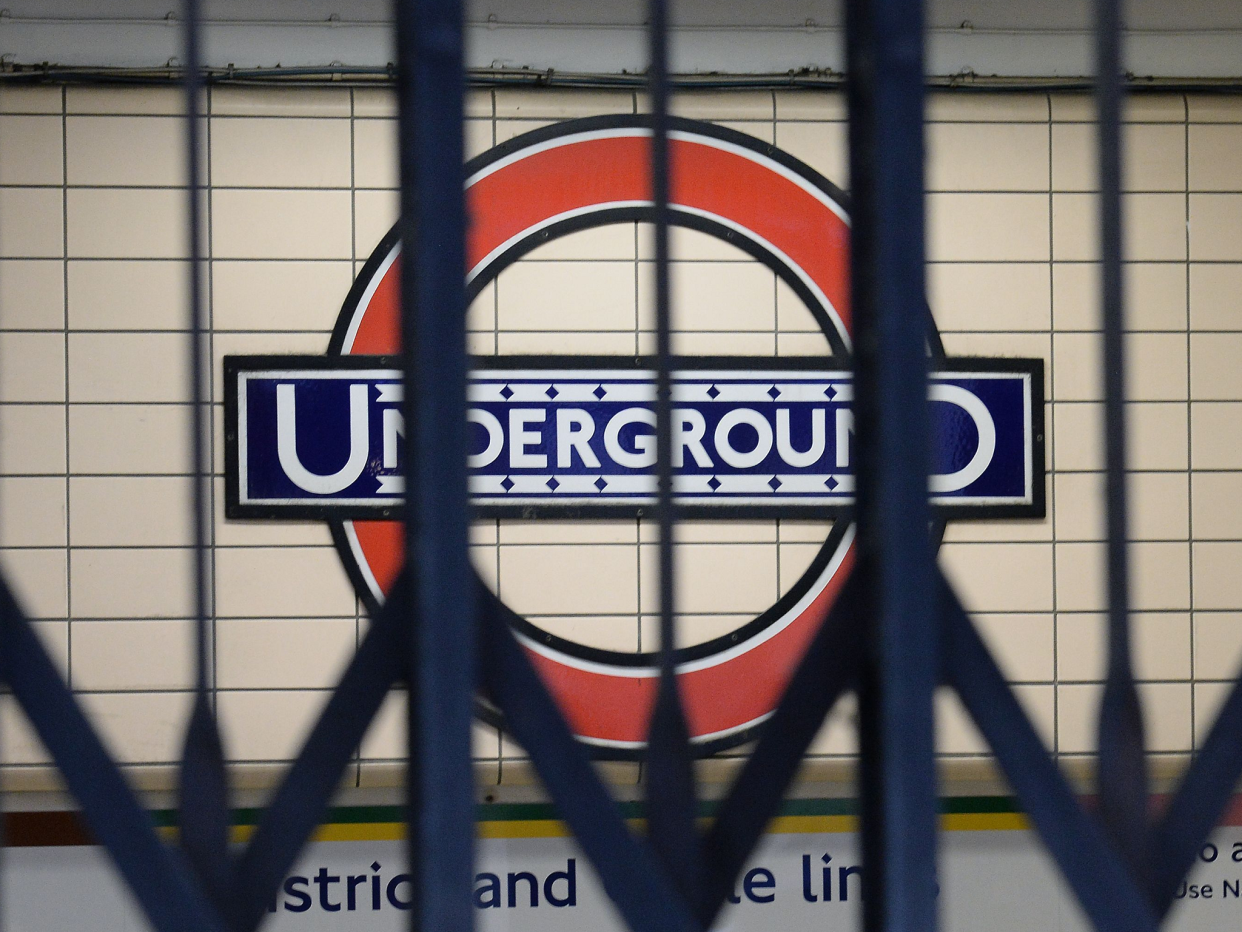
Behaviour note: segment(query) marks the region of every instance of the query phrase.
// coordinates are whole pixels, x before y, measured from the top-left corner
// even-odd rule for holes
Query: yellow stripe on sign
[[[847,815],[821,815],[819,816],[784,816],[774,818],[769,824],[767,831],[772,834],[852,833],[858,830],[859,822],[857,816]]]
[[[405,823],[397,822],[382,822],[378,823],[337,823],[321,826],[314,836],[314,841],[380,841],[403,840],[407,837]]]
[[[941,816],[941,828],[946,831],[997,831],[1028,830],[1031,826],[1028,818],[1023,813],[964,813],[946,814]]]

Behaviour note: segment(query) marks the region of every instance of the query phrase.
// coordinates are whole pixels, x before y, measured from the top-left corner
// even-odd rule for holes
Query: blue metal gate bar
[[[1102,831],[1080,806],[1059,768],[1047,752],[992,657],[980,639],[948,583],[938,575],[939,610],[944,636],[945,679],[956,691],[1002,767],[1014,791],[1098,932],[1150,932],[1156,928],[1156,918],[1134,878],[1117,858]]]
[[[1120,109],[1121,97],[1119,0],[1096,0],[1098,138],[1102,291],[1107,540],[1108,666],[1100,710],[1098,737],[1098,781],[1101,819],[1113,842],[1132,871],[1145,880],[1149,872],[1147,817],[1148,788],[1142,716],[1132,671],[1129,617],[1129,591],[1127,553],[1127,505],[1125,461],[1125,432],[1120,173]]]
[[[239,931],[251,932],[258,927],[303,846],[321,823],[344,770],[391,687],[405,681],[412,598],[408,570],[399,577],[381,610],[372,620],[368,630],[296,759],[261,817],[239,863]]]
[[[861,656],[863,620],[859,610],[860,576],[856,573],[846,580],[831,610],[800,663],[754,751],[731,786],[704,841],[705,878],[698,916],[702,928],[709,928],[721,910],[743,868],[781,804],[807,750],[832,707],[847,688],[855,687]]]
[[[660,677],[647,740],[646,772],[649,840],[682,897],[691,904],[698,900],[701,883],[700,840],[695,820],[697,814],[692,756],[690,752],[689,737],[675,669],[676,648],[674,555],[672,386],[671,381],[671,311],[669,257],[669,192],[667,0],[650,0],[650,92],[652,108],[651,176],[654,213],[656,344],[656,392],[658,568],[660,649]]]
[[[404,554],[416,578],[409,657],[409,761],[407,777],[410,860],[415,889],[410,928],[441,932],[469,932],[473,926],[473,797],[472,732],[476,678],[476,578],[469,561],[466,462],[466,394],[464,154],[462,10],[459,0],[396,0],[402,252],[401,313],[404,366],[407,481]]]
[[[192,472],[193,573],[196,665],[195,695],[183,747],[179,786],[180,810],[180,842],[199,879],[229,927],[236,927],[235,867],[229,849],[229,801],[223,750],[209,686],[209,555],[207,549],[207,525],[211,513],[208,488],[211,470],[205,438],[209,416],[205,411],[206,377],[203,361],[208,349],[205,333],[201,256],[200,100],[202,89],[199,50],[199,0],[184,0],[185,91],[186,106],[185,129],[189,273],[188,316],[189,387]]]
[[[690,905],[678,894],[672,880],[647,845],[629,832],[616,806],[591,765],[583,746],[576,741],[555,703],[513,635],[510,623],[512,612],[480,584],[483,688],[505,715],[508,728],[528,752],[556,806],[595,867],[606,891],[633,932],[692,932],[697,928]]]
[[[411,449],[413,468],[407,573],[379,614],[235,869],[229,850],[222,756],[206,690],[206,589],[198,589],[199,680],[182,769],[183,835],[194,869],[163,844],[12,597],[0,581],[0,672],[56,760],[85,815],[157,929],[252,932],[322,813],[349,758],[392,683],[406,676],[411,684],[410,848],[418,882],[414,926],[463,932],[471,926],[472,814],[469,731],[475,677],[505,715],[630,926],[638,932],[690,932],[711,923],[828,710],[844,688],[861,680],[864,718],[864,842],[868,871],[868,929],[934,929],[935,798],[931,738],[931,691],[940,666],[989,741],[1017,793],[1098,930],[1152,931],[1242,774],[1242,681],[1234,688],[1201,753],[1150,839],[1126,625],[1123,492],[1110,502],[1110,698],[1101,716],[1101,784],[1107,834],[1082,810],[942,576],[932,569],[927,538],[922,270],[921,23],[917,0],[852,0],[849,9],[852,165],[856,192],[854,278],[859,370],[861,562],[795,674],[770,726],[724,803],[707,839],[710,874],[701,879],[696,854],[666,869],[649,846],[632,835],[510,629],[510,613],[469,570],[466,551],[460,6],[448,0],[398,4],[401,88],[404,254],[403,299]],[[1116,75],[1116,0],[1100,0],[1101,116],[1110,487],[1122,475],[1119,204]],[[676,734],[678,703],[669,729],[655,716],[650,764],[653,839],[662,853],[698,850],[686,742]],[[192,216],[196,210],[196,6],[187,15],[187,128]],[[656,104],[653,174],[658,203],[667,203],[666,105]],[[665,82],[666,10],[659,0],[653,11],[653,77]],[[670,559],[667,610],[662,612],[666,678],[673,645]],[[206,512],[196,502],[196,558],[202,586]],[[200,289],[191,287],[191,341],[202,341]],[[666,231],[662,256],[662,341],[668,340]],[[200,493],[206,469],[197,429],[194,478]],[[661,518],[662,542],[671,543],[672,512]],[[200,418],[203,380],[197,373],[192,396]],[[198,244],[192,238],[192,273],[197,274]]]
[[[6,584],[0,580],[0,673],[58,766],[70,792],[82,807],[83,817],[95,837],[103,844],[154,927],[162,932],[221,932],[225,928],[176,851],[161,843],[149,813],[142,808],[57,671]]]
[[[869,893],[864,901],[864,927],[870,932],[929,932],[937,927],[936,874],[937,807],[932,700],[938,674],[938,628],[927,597],[933,580],[928,495],[927,358],[924,318],[923,105],[922,6],[920,0],[851,0],[846,4],[851,192],[851,288],[856,376],[858,568],[863,575],[865,635],[859,693],[860,717],[862,849]]]

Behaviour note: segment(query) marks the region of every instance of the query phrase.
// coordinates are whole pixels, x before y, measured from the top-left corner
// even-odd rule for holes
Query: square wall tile
[[[1130,473],[1128,477],[1130,513],[1128,519],[1130,540],[1182,540],[1188,537],[1189,501],[1187,478],[1183,472]],[[1105,475],[1097,472],[1059,474],[1055,476],[1057,536],[1062,541],[1102,541],[1106,538],[1104,511]]]
[[[10,695],[5,695],[0,701],[0,751],[6,763],[16,765],[46,763],[53,759],[39,738],[37,733],[22,709]]]
[[[0,407],[0,474],[58,474],[66,472],[66,458],[65,411],[60,405],[34,405],[4,404]]]
[[[500,551],[498,593],[512,609],[522,614],[604,614],[622,612],[629,613],[638,611],[638,554],[635,547],[624,545],[527,545],[502,547]]]
[[[7,402],[59,402],[65,400],[65,337],[60,333],[23,333],[0,333],[0,400]]]
[[[354,619],[268,619],[260,620],[222,619],[215,625],[217,684],[220,689],[322,689],[334,687],[355,649],[356,623]]]
[[[1139,695],[1144,717],[1146,747],[1149,752],[1187,751],[1191,746],[1191,684],[1157,684],[1139,685]],[[1094,685],[1065,685],[1058,692],[1059,707],[1058,716],[1059,750],[1063,753],[1090,753],[1096,750],[1101,687]]]
[[[1242,333],[1214,333],[1210,334],[1191,334],[1190,339],[1191,396],[1197,401],[1218,400],[1228,401],[1242,398]]]
[[[71,508],[70,543],[76,547],[129,546],[190,546],[193,542],[191,497],[193,485],[190,477],[145,477],[72,477],[69,486]]]
[[[182,744],[185,740],[185,723],[189,716],[193,692],[116,692],[111,693],[88,693],[82,696],[82,704],[92,722],[96,723],[104,743],[121,763],[169,763],[180,760]]]
[[[1182,610],[1190,607],[1190,562],[1189,545],[1181,542],[1143,542],[1130,544],[1132,607],[1137,610]],[[1105,606],[1106,573],[1105,568],[1105,548],[1103,543],[1057,543],[1056,548],[1056,587],[1057,607],[1058,611],[1101,611]]]
[[[1185,470],[1187,459],[1187,407],[1185,403],[1128,403],[1127,408],[1128,436],[1127,467],[1133,471]],[[1097,403],[1063,403],[1055,404],[1053,422],[1055,469],[1060,470],[1103,470],[1101,405]]]
[[[1123,235],[1124,253],[1126,261],[1179,261],[1186,259],[1186,211],[1184,194],[1128,194],[1123,197]],[[1053,259],[1059,261],[1095,261],[1098,257],[1099,228],[1094,194],[1053,194]]]
[[[1185,264],[1178,263],[1129,263],[1123,265],[1125,312],[1125,326],[1132,331],[1182,331],[1186,329],[1188,300]],[[1055,263],[1053,267],[1054,327],[1063,331],[1101,331],[1099,266],[1095,262]]]
[[[220,187],[317,188],[350,187],[352,176],[351,129],[349,121],[330,119],[243,118],[214,118],[211,123],[211,184]]]
[[[330,696],[329,691],[299,690],[269,690],[258,691],[220,691],[217,700],[226,758],[235,761],[286,761],[296,756]]]
[[[1003,611],[1032,612],[1050,611],[1053,607],[1052,545],[1039,543],[981,544],[956,543],[943,545],[940,550],[939,562],[966,608],[973,612],[999,612]]]
[[[0,480],[0,546],[12,547],[64,546],[66,541],[67,509],[66,483],[63,477],[8,477]]]
[[[1122,186],[1124,191],[1184,191],[1186,181],[1186,162],[1185,127],[1178,125],[1127,124],[1123,128],[1122,144],[1123,172]],[[1060,124],[1052,126],[1052,186],[1055,191],[1098,191],[1096,136],[1094,123],[1079,124]]]
[[[40,188],[0,188],[0,257],[49,258],[64,256],[64,194],[60,189]]]
[[[501,273],[497,280],[498,324],[501,330],[617,330],[634,329],[636,321],[636,289],[634,264],[627,262],[541,262],[519,261]]]
[[[349,262],[337,261],[225,262],[215,262],[212,267],[213,323],[215,330],[330,331],[354,278]]]
[[[680,262],[670,267],[671,301],[673,328],[680,331],[772,331],[776,326],[776,276],[769,268],[755,261],[745,262]],[[654,263],[640,262],[638,268],[638,318],[640,329],[655,328]]]
[[[80,475],[101,474],[168,475],[185,474],[191,471],[190,436],[190,410],[188,405],[150,404],[90,404],[70,406],[68,421],[69,459],[72,472]]]
[[[186,335],[169,333],[71,333],[68,338],[69,396],[71,402],[169,402],[186,400],[189,393],[189,344]]]
[[[60,185],[63,180],[63,145],[60,116],[6,116],[0,116],[0,185]]]
[[[1242,165],[1238,164],[1236,155],[1242,142],[1242,125],[1226,125],[1190,125],[1187,130],[1189,141],[1188,170],[1189,188],[1193,191],[1242,191]]]
[[[216,259],[352,259],[351,234],[353,223],[349,192],[324,190],[218,190],[213,193],[212,216],[212,251]]]
[[[1242,469],[1242,402],[1195,402],[1190,405],[1191,447],[1191,469]]]
[[[925,144],[927,149],[926,186],[928,191],[1047,191],[1049,175],[1049,127],[1036,124],[998,123],[931,123],[926,127]]]
[[[68,321],[72,330],[129,330],[156,331],[189,329],[189,264],[182,260],[69,260],[66,267]]]
[[[1194,653],[1195,677],[1200,680],[1236,680],[1242,670],[1242,612],[1197,612],[1194,617]]]
[[[23,612],[30,618],[65,618],[68,614],[67,552],[63,550],[37,549],[7,549],[0,551],[0,570]]]
[[[65,307],[64,264],[58,260],[1,260],[0,265],[0,327],[7,329],[36,329],[59,330],[65,326]]]
[[[775,603],[780,594],[778,574],[778,548],[771,544],[677,544],[675,548],[675,585],[678,610],[689,613],[760,613]],[[640,605],[642,611],[657,612],[659,607],[658,546],[642,545],[639,584],[641,592]]]
[[[1056,639],[1052,614],[1046,613],[1006,613],[998,614],[976,613],[972,617],[977,629],[1009,682],[1030,682],[1051,681],[1054,676],[1054,646]]]
[[[1196,683],[1193,688],[1194,702],[1194,719],[1196,748],[1202,748],[1223,704],[1231,691],[1232,683]]]
[[[192,551],[183,548],[101,549],[80,549],[73,550],[70,592],[73,615],[82,618],[185,618],[193,614]]]
[[[1204,472],[1190,474],[1193,532],[1196,540],[1236,540],[1239,536],[1239,529],[1242,525],[1242,472]]]
[[[1186,399],[1188,378],[1185,354],[1186,339],[1183,334],[1143,333],[1126,334],[1127,377],[1126,398],[1130,401],[1165,401]],[[1068,401],[1102,399],[1102,341],[1097,333],[1058,333],[1053,335],[1053,349],[1056,363],[1053,375],[1053,398]]]
[[[170,692],[85,694],[81,697],[86,712],[101,733],[101,737],[115,758],[124,763],[171,763],[179,760],[193,694],[188,692]]]
[[[1197,331],[1219,331],[1242,330],[1242,315],[1237,307],[1236,296],[1242,292],[1242,264],[1191,264],[1189,279],[1191,328]]]
[[[182,191],[171,189],[71,189],[66,193],[68,255],[75,258],[117,258],[182,259],[186,254],[186,194]]]
[[[1194,580],[1194,608],[1201,610],[1233,610],[1242,604],[1242,575],[1238,571],[1239,562],[1242,558],[1242,543],[1235,541],[1196,541],[1192,548]]]
[[[1050,329],[1052,308],[1050,277],[1046,265],[1034,263],[938,263],[927,266],[929,301],[939,329],[949,331],[1045,331]]]
[[[1041,194],[983,193],[951,193],[927,195],[928,257],[930,261],[960,262],[981,261],[1048,261],[1050,248],[1048,198]]]
[[[195,630],[193,622],[185,620],[118,621],[78,622],[73,629],[73,686],[78,690],[156,691],[192,688],[194,683]]]
[[[1225,261],[1236,262],[1242,260],[1242,194],[1215,193],[1211,194],[1191,194],[1189,198],[1189,225],[1190,257],[1191,261]]]
[[[310,617],[321,616],[353,617],[355,613],[354,592],[335,549],[319,547],[276,548],[218,548],[216,552],[217,608],[219,617]]]
[[[129,186],[153,188],[186,185],[185,125],[182,119],[162,116],[73,116],[66,118],[65,155],[67,183],[72,186]]]
[[[1181,680],[1191,678],[1191,622],[1188,612],[1134,613],[1131,618],[1131,632],[1136,679],[1144,680]],[[1102,681],[1107,673],[1107,620],[1104,614],[1061,613],[1057,617],[1057,656],[1058,678],[1061,682]]]

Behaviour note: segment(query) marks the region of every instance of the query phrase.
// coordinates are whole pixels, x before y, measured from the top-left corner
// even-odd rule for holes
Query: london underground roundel
[[[841,193],[813,170],[766,143],[714,125],[672,119],[669,139],[671,221],[728,241],[767,266],[796,293],[820,325],[829,353],[815,357],[678,357],[674,362],[674,497],[682,513],[707,518],[837,517],[847,515],[853,495],[848,223]],[[341,311],[326,357],[249,357],[226,360],[227,514],[233,518],[326,517],[357,590],[372,609],[383,601],[402,564],[401,501],[399,331],[399,243],[393,230],[379,245],[359,275]],[[654,500],[653,379],[650,360],[630,357],[475,357],[468,398],[473,442],[467,466],[473,505],[483,517],[633,518]],[[472,299],[507,266],[549,240],[596,226],[653,221],[650,188],[650,125],[644,117],[582,119],[536,130],[485,153],[467,165],[467,297]],[[929,395],[938,437],[930,490],[942,516],[1033,516],[1043,511],[1042,369],[1031,360],[951,360],[932,380]],[[692,741],[703,754],[747,740],[774,710],[795,668],[835,600],[853,562],[853,526],[838,519],[804,574],[770,608],[727,633],[676,652],[677,671]],[[657,685],[657,656],[588,647],[553,634],[497,603],[579,738],[607,757],[635,754],[643,747]]]

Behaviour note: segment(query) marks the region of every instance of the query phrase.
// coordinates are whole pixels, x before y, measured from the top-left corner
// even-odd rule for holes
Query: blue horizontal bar
[[[395,509],[404,497],[402,390],[398,371],[379,368],[298,368],[298,359],[269,358],[230,365],[229,378],[230,506],[235,516],[307,516],[308,507],[324,518]],[[469,488],[478,512],[543,505],[630,508],[655,503],[655,373],[620,369],[526,368],[500,371],[474,370],[469,387]],[[673,374],[674,495],[677,505],[725,509],[754,506],[846,507],[854,502],[853,377],[848,370],[682,370]],[[992,371],[954,371],[949,360],[929,388],[938,441],[931,491],[934,504],[977,509],[1031,509],[1043,484],[1036,374],[1003,364]]]

